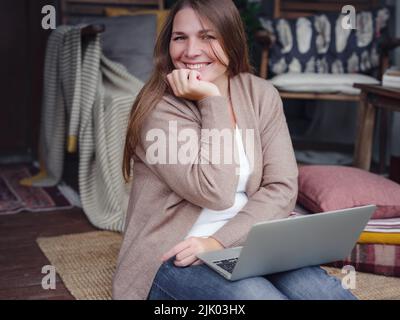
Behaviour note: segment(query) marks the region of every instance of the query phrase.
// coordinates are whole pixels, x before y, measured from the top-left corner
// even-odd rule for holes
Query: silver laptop
[[[364,206],[321,213],[297,216],[289,218],[258,223],[252,227],[243,246],[202,253],[197,256],[211,268],[229,280],[239,280],[247,277],[264,275],[291,270],[307,266],[319,265],[344,259],[349,255],[360,235],[376,208],[375,205]]]

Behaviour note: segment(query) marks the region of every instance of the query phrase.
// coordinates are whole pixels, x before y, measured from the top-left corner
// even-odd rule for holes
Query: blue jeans
[[[260,276],[248,278],[236,281],[229,281],[224,278],[204,264],[186,267],[176,267],[173,263],[174,257],[162,264],[157,273],[153,282],[148,298],[150,300],[264,300],[284,300],[288,299],[305,300],[356,300],[356,298],[350,291],[343,288],[340,281],[336,278],[329,276],[326,271],[317,266],[307,267],[295,270],[273,274],[266,276]]]

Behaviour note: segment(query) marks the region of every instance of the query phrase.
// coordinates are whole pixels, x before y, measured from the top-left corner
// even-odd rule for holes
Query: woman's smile
[[[211,62],[207,62],[205,63],[184,63],[185,67],[188,69],[199,71],[203,71],[204,69],[212,64]]]

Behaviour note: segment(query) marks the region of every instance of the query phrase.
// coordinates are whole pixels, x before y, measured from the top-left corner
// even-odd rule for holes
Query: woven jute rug
[[[121,234],[107,231],[97,231],[85,233],[68,235],[54,237],[40,238],[37,239],[39,246],[62,279],[67,288],[75,298],[79,300],[86,299],[95,299],[106,300],[111,299],[111,289],[112,277],[115,270],[117,257],[120,247],[122,239]],[[359,299],[366,300],[370,300],[393,299],[400,300],[400,278],[380,276],[366,273],[356,272],[356,279],[355,284],[356,288],[351,290]],[[347,275],[339,269],[328,267],[323,267],[329,274],[341,279]]]
[[[39,246],[62,279],[65,285],[72,295],[77,299],[100,300],[111,299],[111,289],[112,277],[115,270],[117,257],[122,241],[122,236],[118,233],[103,231],[96,231],[92,232],[53,237],[38,238],[37,242]]]

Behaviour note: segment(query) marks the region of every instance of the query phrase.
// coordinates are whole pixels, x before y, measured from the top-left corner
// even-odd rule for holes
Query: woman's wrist
[[[209,243],[209,247],[210,251],[213,250],[217,250],[224,249],[224,247],[219,241],[212,237],[208,237],[207,239]]]
[[[197,105],[200,106],[205,105],[203,104],[208,104],[210,100],[212,102],[214,98],[219,104],[222,98],[223,101],[227,101],[228,100],[224,99],[225,97],[220,94],[216,95],[207,95],[196,101]]]
[[[216,97],[221,96],[221,94],[218,89],[214,90],[213,90],[208,93],[207,93],[201,97],[202,98],[198,100],[198,101],[211,97]]]

